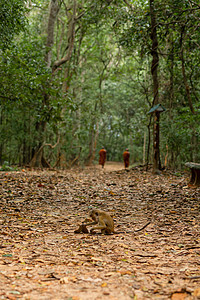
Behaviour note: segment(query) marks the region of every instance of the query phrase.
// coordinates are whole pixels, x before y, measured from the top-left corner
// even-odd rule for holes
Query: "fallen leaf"
[[[171,300],[183,300],[189,295],[186,293],[174,293],[171,298]]]
[[[107,285],[107,283],[105,282],[101,284],[101,287],[106,287]]]
[[[193,295],[195,297],[200,297],[200,288],[198,288],[194,290]]]
[[[121,270],[116,272],[120,273],[122,275],[132,275],[132,272],[128,270]]]

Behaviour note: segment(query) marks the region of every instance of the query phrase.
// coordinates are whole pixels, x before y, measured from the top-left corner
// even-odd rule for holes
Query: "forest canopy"
[[[99,149],[103,146],[107,149],[107,160],[121,161],[124,148],[129,148],[131,155],[131,164],[152,163],[153,155],[153,116],[148,113],[153,106],[159,103],[167,110],[160,115],[160,155],[161,165],[177,168],[183,167],[186,161],[200,162],[199,144],[200,140],[200,82],[199,78],[200,62],[200,6],[197,1],[183,0],[151,0],[147,1],[135,0],[98,0],[94,1],[64,0],[31,0],[27,1],[17,0],[9,0],[0,2],[0,36],[0,164],[7,162],[11,165],[27,165],[35,167],[70,167],[75,164],[89,164],[97,162]]]

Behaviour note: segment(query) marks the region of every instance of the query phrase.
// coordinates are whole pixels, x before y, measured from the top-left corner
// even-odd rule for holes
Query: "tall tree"
[[[157,29],[156,12],[155,14],[154,0],[150,0],[150,6],[151,26],[151,30],[152,50],[151,48],[152,61],[151,72],[153,80],[153,101],[152,105],[157,105],[158,103],[159,96],[158,69],[159,63],[158,46]],[[159,127],[159,116],[160,116],[159,112],[155,111],[154,114],[153,136],[153,172],[155,172],[161,168],[160,157],[160,148]]]

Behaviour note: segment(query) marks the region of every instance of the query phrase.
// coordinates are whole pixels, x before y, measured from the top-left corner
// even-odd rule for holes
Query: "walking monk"
[[[126,149],[123,153],[123,157],[125,169],[129,167],[129,163],[130,153],[128,149]]]
[[[101,167],[104,168],[104,166],[106,159],[106,151],[104,147],[102,147],[102,148],[99,152],[99,164],[103,166]]]

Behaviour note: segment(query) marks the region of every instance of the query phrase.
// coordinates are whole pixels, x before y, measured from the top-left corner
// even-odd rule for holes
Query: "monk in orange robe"
[[[130,153],[128,149],[126,149],[123,153],[123,157],[125,169],[129,167],[129,165]]]
[[[99,164],[103,166],[101,167],[104,168],[104,166],[106,159],[106,154],[107,152],[103,146],[102,148],[99,152]]]

